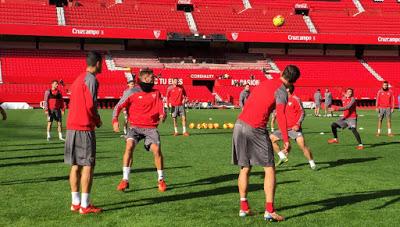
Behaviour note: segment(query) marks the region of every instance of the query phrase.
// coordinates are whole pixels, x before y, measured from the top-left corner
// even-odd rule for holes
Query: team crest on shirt
[[[137,98],[141,99],[144,97],[140,96]]]
[[[152,94],[152,97],[155,98],[156,98],[156,94]]]
[[[292,104],[292,102],[288,102],[288,105],[291,106]]]

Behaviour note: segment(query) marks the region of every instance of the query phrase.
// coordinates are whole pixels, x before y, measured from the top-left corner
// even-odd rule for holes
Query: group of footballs
[[[283,16],[279,15],[278,15],[274,17],[273,20],[273,24],[275,27],[279,27],[283,25],[285,21],[285,18]]]
[[[218,123],[200,123],[194,124],[196,123],[190,123],[189,126],[190,129],[195,129],[193,128],[202,129],[218,129],[220,128],[220,124]],[[232,129],[234,128],[234,124],[232,123],[224,123],[222,126],[223,129]]]

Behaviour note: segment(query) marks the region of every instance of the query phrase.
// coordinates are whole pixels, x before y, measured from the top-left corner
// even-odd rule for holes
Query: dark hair
[[[86,59],[87,66],[89,66],[93,67],[97,65],[97,63],[102,61],[102,57],[100,53],[93,51],[89,52],[88,53]]]
[[[346,89],[346,93],[348,90],[351,90],[354,95],[354,89],[349,87],[349,88]]]
[[[51,84],[56,83],[58,84],[59,82],[57,80],[53,80],[51,83]]]
[[[295,89],[294,85],[291,84],[287,86],[287,88],[290,94],[294,94],[293,93]]]
[[[149,68],[144,68],[140,70],[139,76],[142,77],[144,75],[153,74],[153,70]]]
[[[300,71],[298,67],[294,65],[288,65],[284,70],[282,76],[290,83],[295,83],[300,76]]]
[[[388,84],[388,81],[383,81],[383,84]]]
[[[320,89],[317,89],[317,91],[320,91]]]

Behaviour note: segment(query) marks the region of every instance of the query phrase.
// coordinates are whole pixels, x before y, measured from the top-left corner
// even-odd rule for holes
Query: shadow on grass
[[[101,205],[103,207],[105,207],[104,211],[112,211],[124,209],[134,207],[138,207],[156,204],[164,203],[173,202],[192,199],[197,199],[205,197],[210,198],[208,197],[235,193],[239,193],[236,185],[233,186],[226,186],[213,189],[206,190],[195,192],[190,192],[181,194],[171,195],[159,197],[147,198],[135,200],[125,200],[121,202]],[[249,192],[256,191],[262,189],[262,185],[258,184],[250,184],[248,190]],[[278,185],[285,184],[296,183],[300,181],[285,181],[278,183]],[[209,204],[212,206],[214,204]]]
[[[45,183],[59,181],[67,181],[69,177],[68,175],[64,176],[58,176],[39,178],[30,179],[18,180],[6,181],[0,182],[0,185],[13,185],[24,184],[41,183]],[[94,178],[97,179],[107,177],[121,175],[122,177],[122,172],[120,171],[116,171],[112,172],[108,172],[94,173]],[[155,171],[155,168],[144,168],[140,169],[136,169],[132,170],[132,173],[136,173],[151,172]],[[174,167],[164,168],[167,169],[178,169],[189,168],[192,166],[176,166],[178,167]]]
[[[234,132],[230,131],[223,131],[215,132],[217,131],[212,131],[210,132],[201,132],[203,133],[195,132],[191,132],[189,137],[194,136],[199,136],[216,135],[221,135],[228,134],[226,135],[230,134],[230,135]],[[162,137],[176,137],[171,134],[161,134]],[[183,135],[179,135],[180,138]]]
[[[317,162],[316,164],[319,166],[318,169],[319,170],[330,168],[334,168],[340,166],[346,165],[349,164],[362,163],[366,162],[375,161],[383,157],[372,157],[370,158],[360,158],[344,159],[340,159],[336,161],[322,162]],[[302,163],[294,166],[295,167],[300,167],[306,165],[308,165],[308,163]],[[328,165],[326,166],[320,166],[322,165]]]
[[[64,145],[60,146],[51,146],[41,147],[31,148],[33,147],[21,148],[15,149],[1,150],[0,152],[8,152],[25,151],[37,151],[44,150],[59,149],[63,149],[64,147]],[[50,144],[48,145],[52,145],[54,144]]]
[[[300,208],[310,206],[321,206],[321,208],[310,210],[288,217],[287,219],[299,217],[327,211],[332,209],[356,204],[357,203],[363,202],[371,200],[383,198],[396,196],[400,196],[400,189],[390,189],[392,190],[371,191],[354,193],[352,194],[341,196],[340,195],[332,198],[302,204],[284,207],[279,210],[286,210]],[[388,202],[384,205],[380,207],[374,209],[379,209],[391,204],[397,202],[400,198],[395,199]]]
[[[391,141],[393,142],[382,142],[373,144],[369,144],[369,146],[372,148],[377,147],[388,146],[386,145],[400,144],[400,142],[396,141]]]
[[[60,163],[64,163],[64,159],[62,158],[63,159],[47,160],[43,160],[27,162],[9,163],[4,164],[0,164],[0,168],[6,167],[21,166],[39,165],[46,164]],[[97,160],[106,159],[110,159],[115,157],[98,157]]]
[[[23,159],[38,158],[51,157],[64,155],[64,153],[60,153],[58,154],[50,154],[34,155],[24,156],[12,157],[0,158],[0,160],[4,160],[19,159],[19,160]],[[1,163],[0,165],[1,167]]]

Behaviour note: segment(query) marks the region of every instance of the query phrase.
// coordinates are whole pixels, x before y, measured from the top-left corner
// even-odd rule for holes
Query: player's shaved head
[[[93,51],[92,51],[88,53],[86,58],[87,70],[88,71],[92,73],[101,73],[102,69],[102,57],[100,53]]]
[[[294,65],[287,65],[282,74],[282,77],[290,83],[295,83],[298,79],[300,76],[300,71],[298,67]]]
[[[389,89],[389,85],[388,81],[384,81],[382,85],[383,90],[385,90],[385,91]]]

